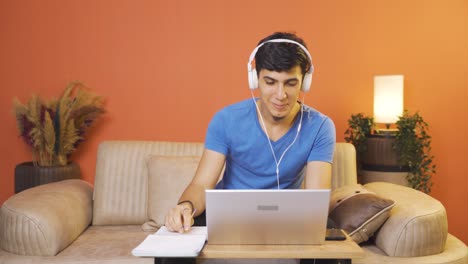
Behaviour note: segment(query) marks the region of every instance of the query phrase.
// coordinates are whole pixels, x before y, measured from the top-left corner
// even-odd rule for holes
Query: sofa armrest
[[[413,257],[437,254],[444,250],[448,232],[448,227],[446,211],[443,205],[436,199],[424,193],[411,188],[390,183],[380,182],[365,184],[366,189],[370,190],[383,197],[394,200],[396,204],[390,213],[390,216],[376,235],[375,240],[376,245],[389,256],[402,257]]]
[[[90,224],[92,217],[92,201],[93,187],[87,182],[80,180],[67,180],[43,185],[32,188],[19,193],[9,198],[2,206],[0,210],[0,246],[3,250],[20,255],[54,256],[66,247],[80,235]]]

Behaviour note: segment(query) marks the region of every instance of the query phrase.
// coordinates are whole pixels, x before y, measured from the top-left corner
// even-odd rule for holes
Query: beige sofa
[[[154,263],[152,258],[139,258],[131,256],[131,250],[143,240],[149,233],[142,231],[142,226],[148,219],[148,168],[147,163],[149,155],[181,156],[200,156],[204,146],[199,143],[156,142],[140,141],[108,141],[99,145],[94,187],[82,180],[70,180],[39,186],[16,194],[4,203],[0,211],[0,263]],[[444,208],[438,201],[422,193],[409,188],[387,183],[373,183],[364,186],[379,195],[387,197],[396,201],[389,218],[375,235],[375,240],[362,245],[366,256],[361,259],[355,259],[352,263],[468,263],[467,246],[455,237],[447,233],[447,221]],[[344,143],[337,144],[333,168],[333,188],[356,183],[355,151],[352,145]],[[177,185],[178,192],[187,183],[187,179],[181,180],[175,174],[172,179],[166,179],[168,183]],[[176,197],[177,193],[170,189],[159,188],[161,195]],[[157,212],[162,217],[166,212]],[[227,263],[226,259],[217,262]]]

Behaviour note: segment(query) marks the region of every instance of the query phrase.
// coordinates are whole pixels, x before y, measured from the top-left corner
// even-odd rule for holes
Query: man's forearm
[[[307,167],[305,183],[305,189],[331,189],[331,164],[326,162],[313,161],[308,163]]]
[[[186,189],[183,193],[179,199],[178,203],[180,203],[184,201],[189,201],[192,203],[187,202],[183,202],[186,203],[189,207],[193,206],[192,210],[196,210],[196,212],[194,216],[197,216],[201,214],[205,209],[205,188],[202,186],[191,183]]]

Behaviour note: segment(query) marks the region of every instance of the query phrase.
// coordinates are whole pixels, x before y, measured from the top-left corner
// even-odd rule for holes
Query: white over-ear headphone
[[[256,70],[252,67],[252,63],[259,48],[263,46],[264,44],[273,42],[278,43],[292,43],[298,45],[307,55],[309,59],[311,65],[309,71],[304,74],[304,76],[301,88],[302,91],[305,92],[309,91],[312,81],[312,76],[314,69],[312,62],[312,58],[308,50],[301,44],[295,41],[287,39],[273,39],[264,42],[257,46],[252,52],[249,58],[248,65],[247,64],[248,70],[248,74],[249,88],[252,90],[258,88],[258,78]]]

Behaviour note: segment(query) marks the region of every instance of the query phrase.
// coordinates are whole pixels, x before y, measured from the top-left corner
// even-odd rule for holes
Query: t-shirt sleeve
[[[332,163],[335,148],[336,140],[336,132],[335,127],[333,122],[330,118],[326,118],[323,122],[318,132],[307,161],[322,161]]]
[[[206,136],[205,141],[205,148],[211,150],[218,152],[225,155],[228,153],[228,140],[226,130],[227,121],[222,111],[217,112],[210,122],[208,127]]]

